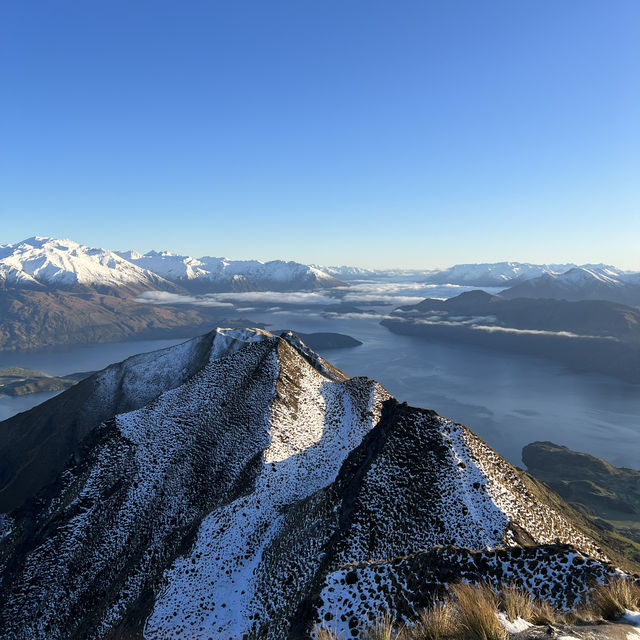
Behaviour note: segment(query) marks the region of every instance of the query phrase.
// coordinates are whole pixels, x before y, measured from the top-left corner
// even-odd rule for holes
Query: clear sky
[[[3,0],[0,10],[0,244],[35,235],[52,235],[106,248],[169,249],[194,255],[225,255],[232,258],[283,258],[326,264],[422,267],[495,260],[606,262],[640,270],[640,3],[636,0],[289,0],[90,0]]]

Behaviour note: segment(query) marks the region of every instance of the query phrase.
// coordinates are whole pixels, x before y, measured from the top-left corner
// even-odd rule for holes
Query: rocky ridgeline
[[[349,378],[288,332],[278,336],[265,331],[220,329],[187,344],[132,359],[98,373],[4,428],[14,434],[12,455],[19,457],[48,439],[48,446],[63,450],[73,428],[78,443],[53,483],[14,499],[14,510],[0,518],[0,630],[7,639],[130,638],[304,638],[317,623],[329,622],[347,638],[361,635],[361,622],[382,610],[402,619],[414,618],[435,591],[460,579],[520,582],[537,594],[566,607],[580,599],[588,582],[614,573],[610,552],[582,528],[559,498],[548,497],[465,427],[429,411],[399,404],[382,386],[367,378]],[[38,429],[24,434],[30,413]],[[5,473],[2,488],[15,477]]]

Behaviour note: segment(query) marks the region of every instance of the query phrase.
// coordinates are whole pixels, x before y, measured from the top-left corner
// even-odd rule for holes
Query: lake
[[[321,312],[299,311],[251,312],[251,318],[274,329],[292,328],[301,332],[332,331],[349,334],[365,343],[361,347],[328,351],[323,355],[350,375],[366,375],[379,381],[401,401],[414,405],[431,408],[452,419],[466,424],[514,464],[521,465],[521,448],[534,440],[548,440],[603,457],[618,466],[640,467],[640,387],[602,376],[572,373],[559,365],[532,357],[524,357],[453,344],[434,343],[392,333],[380,325],[377,316],[323,317]],[[0,367],[23,366],[59,375],[79,371],[95,370],[134,354],[175,344],[181,340],[161,340],[99,345],[49,353],[27,354],[6,354],[0,357]],[[38,394],[19,398],[0,398],[0,419],[25,410],[55,394]]]
[[[17,366],[43,372],[50,375],[61,376],[78,372],[99,370],[114,362],[118,362],[138,353],[151,351],[182,342],[184,339],[160,340],[135,341],[111,344],[101,344],[85,347],[79,347],[33,353],[0,353],[0,369]],[[59,392],[47,392],[15,397],[0,395],[0,421],[20,412],[25,411],[56,395]]]

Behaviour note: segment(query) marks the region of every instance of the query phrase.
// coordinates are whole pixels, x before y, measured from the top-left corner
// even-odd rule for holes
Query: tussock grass
[[[497,618],[498,604],[498,595],[494,589],[485,583],[472,584],[458,583],[451,586],[451,591],[453,596],[457,630],[456,637],[462,640],[505,640],[509,637],[506,631]]]
[[[398,625],[390,613],[381,614],[361,638],[369,640],[508,640],[509,636],[497,617],[498,611],[503,611],[511,622],[519,618],[536,625],[570,625],[601,620],[615,620],[624,614],[625,610],[640,610],[640,585],[625,576],[615,576],[602,585],[595,586],[591,591],[587,602],[573,610],[562,611],[548,601],[533,597],[528,591],[511,583],[497,589],[485,583],[471,584],[461,582],[451,585],[449,593],[442,601],[435,601],[420,613],[417,619],[406,625]],[[323,627],[315,627],[313,636],[318,640],[342,640],[335,632]]]
[[[412,626],[407,626],[402,636],[402,640],[442,640],[445,638],[455,637],[457,633],[457,628],[454,605],[450,598],[446,598],[441,602],[435,602],[420,613],[419,617]]]
[[[373,624],[367,628],[364,638],[367,640],[394,640],[400,636],[400,632],[396,633],[395,630],[395,622],[390,613],[383,613],[378,616]]]
[[[637,610],[640,608],[640,587],[630,579],[624,576],[617,576],[601,585],[596,585],[591,592],[590,596],[586,609],[591,612],[594,616],[603,618],[606,620],[613,620],[623,615],[626,609]]]
[[[548,601],[539,599],[534,599],[532,602],[532,611],[530,619],[527,620],[535,625],[549,625],[558,624],[564,621],[563,615],[559,612],[555,606]]]
[[[519,587],[514,583],[510,583],[500,589],[498,597],[498,608],[506,613],[507,617],[510,621],[514,621],[518,618],[531,622],[534,615],[534,601],[532,595],[524,589]]]
[[[323,626],[317,625],[313,628],[312,637],[316,640],[340,640],[336,632]]]

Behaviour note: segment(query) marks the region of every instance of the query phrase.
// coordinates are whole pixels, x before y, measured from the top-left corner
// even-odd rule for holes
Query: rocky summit
[[[518,583],[561,606],[579,601],[588,583],[615,572],[612,555],[562,500],[509,464],[466,427],[430,411],[398,403],[381,385],[365,377],[349,378],[288,332],[277,335],[261,330],[219,329],[192,342],[135,358],[97,374],[3,428],[15,429],[12,453],[17,457],[51,439],[51,446],[72,452],[59,469],[49,464],[52,483],[35,482],[32,495],[13,496],[12,510],[0,516],[0,636],[6,640],[131,639],[307,638],[321,622],[347,637],[359,637],[362,622],[385,610],[402,619],[414,618],[435,591],[460,579]],[[6,487],[18,470],[0,475]]]

